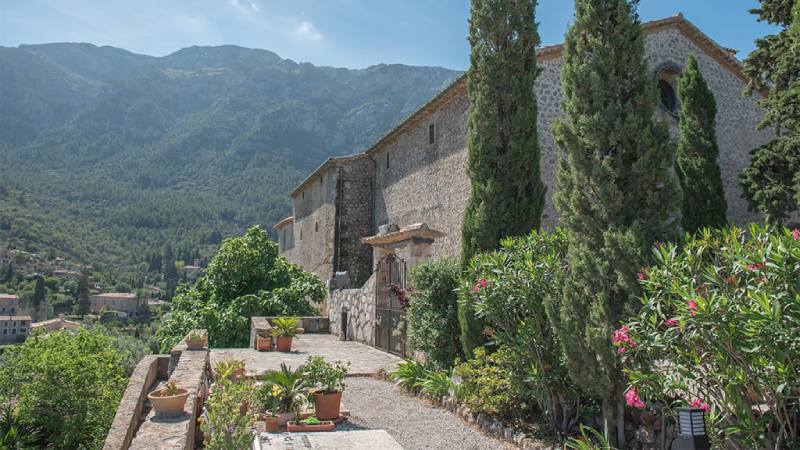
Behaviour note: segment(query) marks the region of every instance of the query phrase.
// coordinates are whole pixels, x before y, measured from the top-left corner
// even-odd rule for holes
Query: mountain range
[[[87,44],[59,43],[0,48],[0,248],[11,247],[95,265],[97,269],[123,274],[145,271],[147,254],[169,243],[189,255],[255,223],[267,228],[291,212],[287,192],[328,156],[360,152],[459,76],[460,72],[441,68],[383,64],[357,70],[316,66],[284,59],[269,51],[229,46],[186,48],[164,57],[140,55],[117,48]]]

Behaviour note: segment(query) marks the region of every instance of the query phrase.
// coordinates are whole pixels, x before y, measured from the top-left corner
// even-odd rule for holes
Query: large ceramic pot
[[[292,340],[293,338],[290,336],[278,336],[276,346],[278,351],[283,352],[291,352]]]
[[[204,349],[207,341],[205,338],[201,338],[193,340],[185,339],[185,341],[188,350],[200,350]]]
[[[189,392],[186,388],[178,388],[178,392],[176,395],[168,396],[161,396],[162,390],[157,390],[148,394],[148,398],[157,414],[164,415],[172,415],[184,413],[184,406],[188,398]]]
[[[315,415],[319,420],[332,420],[337,419],[340,415],[340,410],[342,391],[329,393],[316,392],[312,395],[314,399]]]

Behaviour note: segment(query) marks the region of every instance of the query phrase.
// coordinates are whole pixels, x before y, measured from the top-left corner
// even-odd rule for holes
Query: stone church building
[[[292,191],[293,215],[276,224],[281,255],[318,275],[323,281],[332,280],[328,308],[332,331],[338,332],[341,308],[348,307],[348,337],[399,353],[404,353],[404,319],[389,292],[392,284],[403,284],[408,267],[425,258],[459,257],[462,215],[469,193],[469,181],[466,173],[468,104],[465,75],[461,77],[361,154],[329,158]],[[677,78],[689,54],[695,54],[702,72],[717,100],[717,136],[720,152],[719,158],[730,219],[737,224],[758,220],[741,197],[738,175],[749,159],[749,151],[773,139],[770,131],[755,130],[764,113],[756,104],[759,95],[744,96],[745,76],[733,50],[720,46],[680,15],[643,24],[649,66],[660,90],[661,103],[658,114],[676,137],[678,104],[676,96]],[[547,230],[557,225],[558,215],[553,206],[557,151],[550,129],[561,113],[561,44],[537,49],[538,64],[542,71],[534,86],[538,101],[538,130],[541,153],[541,176],[548,188],[542,223]],[[351,289],[341,289],[341,279],[333,280],[335,272],[347,272]],[[388,259],[392,260],[392,269],[385,273],[380,270]]]

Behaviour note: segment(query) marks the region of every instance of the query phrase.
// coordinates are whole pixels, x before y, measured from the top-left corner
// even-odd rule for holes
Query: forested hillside
[[[160,250],[165,243],[191,250],[218,243],[221,238],[257,223],[267,229],[291,210],[286,193],[327,156],[362,150],[457,77],[459,73],[441,68],[380,65],[361,70],[338,69],[288,61],[268,51],[228,46],[187,48],[162,58],[139,55],[120,49],[83,44],[49,44],[0,49],[0,247],[18,248],[96,265],[106,270],[130,273],[146,270],[147,253]]]

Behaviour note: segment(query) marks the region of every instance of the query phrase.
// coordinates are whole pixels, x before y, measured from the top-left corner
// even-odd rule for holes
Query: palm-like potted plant
[[[215,379],[219,380],[223,378],[226,378],[235,383],[245,378],[246,374],[244,361],[235,359],[221,360],[214,364],[214,371]]]
[[[266,373],[263,378],[261,398],[265,398],[270,395],[276,399],[273,405],[275,411],[271,411],[278,415],[280,426],[285,425],[287,421],[296,416],[307,401],[308,390],[310,386],[301,368],[294,370],[282,362],[280,371],[271,371]]]
[[[188,398],[189,393],[188,389],[177,387],[175,381],[168,381],[162,389],[155,390],[147,395],[157,415],[170,415],[179,414],[184,412],[184,406]]]
[[[300,319],[297,317],[277,317],[271,321],[273,326],[272,332],[276,339],[276,346],[278,351],[285,352],[291,352],[292,340],[298,333],[297,323]]]
[[[207,334],[201,331],[197,330],[193,330],[188,333],[184,340],[187,346],[187,350],[200,350],[204,349],[207,344]]]
[[[320,356],[310,356],[303,368],[304,374],[313,388],[315,388],[312,394],[314,401],[316,417],[322,420],[330,420],[337,419],[340,414],[341,401],[342,393],[346,386],[344,380],[347,374],[349,363],[345,363],[338,361],[332,364],[326,361]]]

